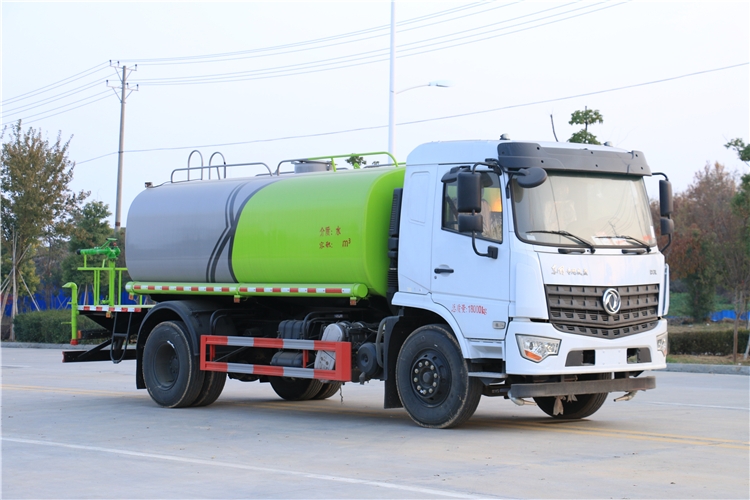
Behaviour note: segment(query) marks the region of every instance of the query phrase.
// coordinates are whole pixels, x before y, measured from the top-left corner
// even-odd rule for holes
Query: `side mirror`
[[[483,230],[483,218],[481,214],[468,214],[458,213],[458,231],[461,233],[467,233],[476,232],[481,233]]]
[[[660,231],[662,235],[672,235],[674,231],[674,220],[663,217],[660,220]]]
[[[540,167],[530,167],[528,168],[524,168],[515,173],[516,181],[521,188],[534,188],[544,183],[547,178],[547,174],[545,170]]]
[[[673,212],[673,202],[671,182],[664,180],[659,180],[660,214],[663,217],[669,217]],[[663,230],[662,229],[662,233],[665,234]],[[662,227],[664,225],[662,221]]]
[[[459,172],[457,175],[457,211],[461,213],[481,212],[481,175],[477,173],[467,172]]]

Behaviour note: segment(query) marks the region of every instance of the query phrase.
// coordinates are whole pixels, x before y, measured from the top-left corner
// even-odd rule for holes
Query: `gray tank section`
[[[237,222],[244,206],[255,193],[267,185],[277,181],[278,177],[251,178],[171,183],[146,189],[137,196],[130,207],[126,227],[126,262],[130,276],[134,281],[221,283],[236,282],[229,261],[229,253]]]

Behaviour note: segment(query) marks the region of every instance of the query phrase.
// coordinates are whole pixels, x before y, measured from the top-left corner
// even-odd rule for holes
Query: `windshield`
[[[538,187],[527,189],[521,188],[514,180],[512,184],[515,221],[517,235],[521,240],[536,244],[562,246],[586,246],[607,247],[636,246],[643,247],[655,245],[656,241],[645,187],[641,177],[622,176],[548,171],[548,180]]]

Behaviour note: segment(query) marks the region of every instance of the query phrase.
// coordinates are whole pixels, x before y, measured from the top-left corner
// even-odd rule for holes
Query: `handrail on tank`
[[[201,181],[202,179],[204,164],[203,156],[199,150],[193,150],[189,155],[187,162],[188,179],[186,180],[190,181],[190,169],[191,171],[190,162],[191,158],[194,153],[198,153],[201,161],[200,169],[201,171]]]
[[[392,165],[396,166],[403,165],[398,163],[395,157],[390,152],[369,152],[365,153],[354,153],[338,155],[330,155],[318,157],[299,158],[283,160],[279,163],[275,172],[276,177],[280,175],[280,168],[282,164],[286,163],[315,161],[326,160],[330,160],[331,170],[336,171],[335,159],[340,158],[360,157],[386,155],[393,161]],[[353,168],[357,169],[361,168],[358,163],[353,164]],[[386,164],[378,166],[386,166],[392,164]]]
[[[226,178],[226,169],[228,168],[246,166],[254,166],[263,165],[267,170],[269,176],[274,174],[268,165],[262,162],[248,162],[250,163],[227,164],[219,166],[211,166],[191,167],[175,169],[171,172],[170,183],[187,182],[191,181],[189,171],[194,170],[201,169],[201,177],[191,180],[203,180],[203,169],[218,168],[223,167],[224,171],[224,178]],[[182,171],[188,171],[188,179],[175,181],[174,178],[175,173]],[[209,180],[210,178],[210,170],[209,172]]]
[[[220,155],[222,159],[224,168],[224,178],[226,178],[226,160],[224,156],[221,152],[215,151],[211,156],[209,160],[208,171],[208,175],[209,181],[211,178],[211,174],[212,160],[215,155]],[[221,179],[221,172],[218,165],[216,167],[217,174],[217,178]]]

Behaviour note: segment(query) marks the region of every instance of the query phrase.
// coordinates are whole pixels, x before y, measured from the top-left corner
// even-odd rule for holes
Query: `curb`
[[[684,372],[693,373],[716,374],[722,374],[743,375],[750,376],[750,366],[728,365],[709,365],[697,364],[675,363],[668,363],[667,366],[666,371],[671,372]]]
[[[3,341],[0,345],[1,349],[10,348],[20,348],[43,349],[53,349],[76,350],[88,350],[96,345],[82,345],[60,344],[39,343],[25,342],[13,342]]]
[[[750,366],[726,365],[713,365],[697,364],[675,363],[667,363],[667,367],[665,371],[670,372],[700,373],[709,374],[720,374],[741,375],[750,376]],[[0,345],[3,348],[21,348],[44,349],[81,350],[86,350],[94,346],[92,345],[50,344],[39,343],[3,342]]]

